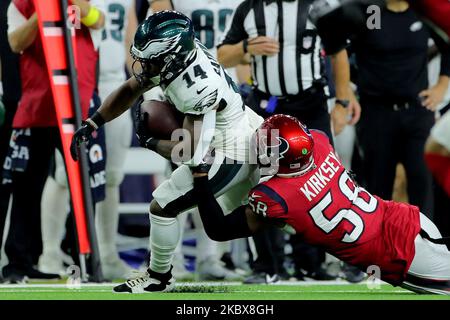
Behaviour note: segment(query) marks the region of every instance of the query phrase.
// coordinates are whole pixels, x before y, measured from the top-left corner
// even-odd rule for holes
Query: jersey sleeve
[[[183,100],[178,102],[182,105],[176,107],[182,112],[186,114],[197,115],[205,114],[214,109],[220,104],[223,97],[223,89],[221,85],[223,84],[223,79],[217,75],[214,71],[206,70],[204,77],[197,77],[194,84],[186,90],[184,95],[176,95]],[[178,104],[174,101],[175,105]]]
[[[274,190],[268,186],[263,182],[252,189],[249,194],[249,204],[255,214],[259,215],[265,218],[285,218],[288,211],[288,207],[286,201]]]

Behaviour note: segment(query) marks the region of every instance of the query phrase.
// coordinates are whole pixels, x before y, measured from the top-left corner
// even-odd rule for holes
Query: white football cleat
[[[172,276],[171,272],[172,270],[172,266],[169,271],[163,274],[152,271],[149,267],[145,272],[139,274],[133,278],[129,279],[124,283],[117,286],[113,288],[113,291],[119,293],[136,293],[159,292],[168,292],[172,290],[174,286],[175,280]]]

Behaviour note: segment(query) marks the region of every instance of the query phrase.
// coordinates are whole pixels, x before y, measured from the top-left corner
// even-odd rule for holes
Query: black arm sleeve
[[[234,12],[231,25],[226,33],[225,37],[217,46],[217,48],[225,44],[234,44],[238,43],[243,40],[248,38],[248,35],[244,27],[244,21],[249,12],[251,8],[251,1],[248,0],[241,3]]]
[[[240,206],[231,213],[227,215],[224,215],[223,210],[217,202],[212,192],[208,182],[208,177],[194,178],[194,195],[197,201],[199,211],[206,233],[211,240],[220,241],[226,241],[234,239],[248,237],[252,235],[252,233],[249,228],[245,212],[246,208],[245,206]]]

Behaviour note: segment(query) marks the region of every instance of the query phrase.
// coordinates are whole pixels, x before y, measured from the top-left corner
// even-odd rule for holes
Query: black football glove
[[[75,133],[72,138],[70,149],[70,152],[73,160],[76,161],[78,160],[78,149],[79,145],[83,142],[89,141],[92,135],[92,132],[96,130],[105,124],[105,121],[103,117],[100,113],[96,111],[91,117],[82,122],[81,126]]]
[[[159,139],[154,138],[150,132],[149,131],[147,126],[149,114],[146,112],[141,112],[139,107],[136,113],[136,135],[138,139],[140,146],[151,150],[155,150]]]
[[[74,161],[78,161],[78,148],[80,145],[82,143],[90,140],[92,133],[95,129],[93,125],[88,122],[84,121],[83,121],[81,126],[75,133],[72,138],[70,149],[71,156]]]

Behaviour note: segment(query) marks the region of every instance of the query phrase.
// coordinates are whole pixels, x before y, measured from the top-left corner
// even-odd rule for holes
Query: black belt
[[[421,106],[421,102],[419,98],[407,98],[409,99],[401,98],[395,98],[380,96],[374,96],[362,94],[360,95],[362,103],[369,102],[367,103],[371,104],[375,103],[379,105],[393,110],[394,111],[406,110],[419,107]]]

